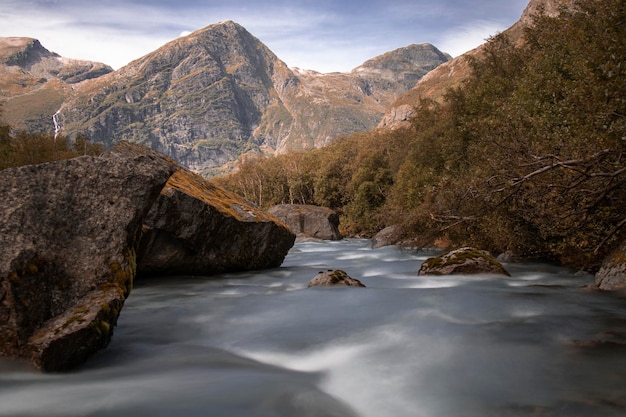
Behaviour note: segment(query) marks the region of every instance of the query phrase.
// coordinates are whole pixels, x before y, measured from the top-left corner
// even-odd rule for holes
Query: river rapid
[[[370,250],[368,240],[347,240],[336,242],[297,242],[280,268],[250,273],[227,274],[216,277],[168,277],[137,283],[121,314],[111,344],[76,371],[64,374],[40,374],[6,360],[0,361],[0,416],[72,416],[399,417],[626,416],[626,301],[614,295],[580,288],[593,282],[593,276],[543,264],[504,264],[513,277],[475,276],[417,277],[417,269],[430,254],[405,251],[392,247]],[[321,269],[342,269],[365,284],[367,288],[307,288],[307,284]]]

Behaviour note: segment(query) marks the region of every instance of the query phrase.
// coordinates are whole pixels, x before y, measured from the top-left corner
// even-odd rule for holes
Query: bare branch
[[[606,236],[605,237],[595,249],[594,251],[594,255],[597,255],[602,246],[621,228],[625,225],[626,225],[626,218],[624,218],[621,222],[616,225],[610,233]]]

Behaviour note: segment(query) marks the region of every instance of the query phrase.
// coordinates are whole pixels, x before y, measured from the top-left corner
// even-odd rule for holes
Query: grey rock
[[[427,259],[421,266],[417,275],[444,275],[467,274],[495,274],[509,276],[510,275],[503,266],[486,251],[479,250],[467,247],[451,251],[443,255]]]
[[[371,247],[374,249],[397,244],[401,239],[401,227],[398,225],[393,225],[385,228],[378,232],[371,240]]]
[[[287,253],[294,243],[295,236],[289,229],[274,218],[240,197],[187,170],[180,169],[170,179],[144,221],[144,234],[139,252],[138,271],[139,275],[209,275],[230,271],[253,270],[280,266]]]
[[[366,287],[359,280],[351,277],[343,270],[329,270],[325,271],[321,271],[312,279],[308,285],[308,287],[343,287],[347,286],[360,287]]]
[[[622,291],[626,290],[626,241],[621,246],[614,251],[611,255],[607,257],[596,274],[595,279],[595,283],[597,287],[603,290],[615,291],[619,290]]]
[[[313,238],[325,240],[341,240],[342,236],[339,230],[339,218],[335,211],[327,208],[312,205],[282,204],[270,208],[267,212],[284,223],[300,238]]]
[[[515,263],[519,262],[521,258],[519,255],[512,251],[506,251],[504,252],[499,254],[496,259],[497,261],[505,263]]]
[[[325,146],[338,136],[366,131],[375,128],[385,111],[398,95],[407,91],[428,71],[449,58],[430,45],[409,45],[368,61],[349,73],[323,74],[313,71],[290,68],[262,43],[243,27],[230,20],[206,27],[174,41],[112,73],[78,86],[64,103],[58,117],[63,133],[72,136],[81,133],[108,146],[122,139],[149,146],[173,158],[182,165],[206,176],[231,167],[241,154],[248,152],[273,154]]]
[[[174,165],[155,154],[145,153],[135,146],[122,142],[105,157],[84,157],[38,165],[7,169],[0,172],[0,355],[27,358],[38,368],[48,371],[62,371],[83,362],[88,356],[109,343],[120,310],[131,289],[135,271],[136,253],[143,219],[174,170]]]

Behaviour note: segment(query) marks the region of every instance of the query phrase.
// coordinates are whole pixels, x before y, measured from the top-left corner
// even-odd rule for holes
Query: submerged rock
[[[417,275],[443,275],[466,274],[497,274],[510,276],[503,266],[486,251],[479,250],[468,247],[452,251],[440,256],[427,259],[421,266]]]
[[[139,253],[138,273],[148,275],[178,274],[183,275],[209,275],[229,271],[252,270],[279,266],[294,243],[296,237],[285,225],[242,198],[187,170],[179,169],[169,180],[144,221],[144,232]]]
[[[327,208],[312,205],[283,204],[272,207],[267,212],[285,223],[298,237],[307,237],[325,240],[341,240],[342,236],[339,230],[339,218],[335,211]]]
[[[90,355],[108,344],[120,310],[131,288],[135,271],[136,251],[144,218],[175,168],[172,164],[157,154],[137,146],[121,143],[103,157],[84,157],[32,166],[7,169],[0,172],[0,355],[27,358],[38,368],[47,371],[61,371],[81,363]]]
[[[360,281],[349,276],[345,271],[341,270],[329,270],[325,271],[321,271],[312,279],[308,285],[308,287],[320,287],[318,286],[327,287],[343,286],[366,287]]]
[[[626,241],[606,259],[597,273],[595,277],[595,283],[597,287],[603,290],[615,291],[618,290],[626,290]]]

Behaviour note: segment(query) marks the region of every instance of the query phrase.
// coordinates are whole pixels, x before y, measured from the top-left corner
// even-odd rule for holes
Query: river
[[[5,361],[0,362],[0,416],[177,416],[279,417],[449,417],[626,416],[626,301],[610,294],[580,288],[593,282],[593,276],[545,264],[505,264],[513,277],[472,276],[417,277],[417,269],[428,256],[391,247],[372,250],[365,240],[346,240],[337,242],[297,242],[280,268],[252,273],[227,274],[216,277],[167,277],[144,282],[138,281],[121,314],[111,344],[76,371],[63,374],[40,374]],[[309,281],[319,270],[342,269],[363,282],[368,288],[306,288]]]

